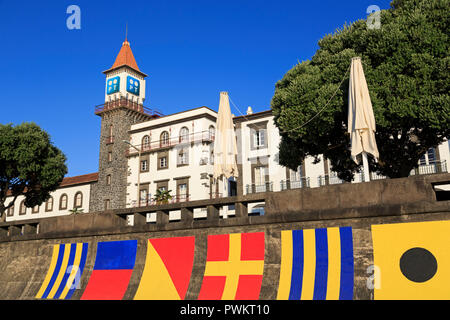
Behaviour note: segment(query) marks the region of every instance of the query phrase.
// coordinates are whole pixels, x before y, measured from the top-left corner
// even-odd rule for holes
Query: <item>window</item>
[[[264,147],[265,145],[265,130],[255,130],[253,137],[254,141],[253,140],[253,145],[256,147]]]
[[[210,156],[210,164],[213,165],[214,163],[214,151],[211,151]]]
[[[255,185],[264,185],[266,181],[267,167],[256,167],[255,170]]]
[[[82,194],[81,192],[77,192],[75,195],[74,200],[74,207],[77,208],[81,208],[82,206]]]
[[[166,131],[165,131],[161,133],[160,140],[160,145],[161,147],[168,146],[169,144],[169,133]]]
[[[32,213],[38,213],[39,211],[39,205],[35,205],[32,209]]]
[[[108,133],[107,142],[109,144],[114,142],[113,129],[113,125],[110,125],[108,129]]]
[[[142,139],[142,150],[148,150],[150,147],[150,137],[147,135],[145,135]]]
[[[209,129],[209,139],[214,140],[215,134],[215,128],[214,126],[210,126]]]
[[[180,201],[186,200],[188,196],[187,191],[187,184],[185,183],[183,183],[178,185],[178,200],[182,200]]]
[[[188,156],[188,151],[186,150],[180,150],[178,154],[178,165],[187,165],[189,161]]]
[[[112,153],[110,150],[108,153],[108,162],[112,162]]]
[[[180,130],[179,138],[179,142],[181,143],[188,142],[189,140],[189,131],[187,127],[182,127]]]
[[[261,121],[263,122],[248,124],[248,126],[250,130],[250,144],[251,150],[263,149],[268,147],[268,139],[267,129],[268,121]]]
[[[109,210],[111,208],[110,205],[110,201],[111,200],[108,199],[104,200],[104,210]]]
[[[297,167],[297,171],[290,169],[290,180],[293,181],[299,181],[301,180],[301,176],[302,168],[303,167],[299,166]]]
[[[436,163],[436,152],[435,148],[431,148],[420,158],[419,163],[421,165],[425,165],[432,164]]]
[[[161,168],[167,168],[167,157],[161,157],[159,160],[160,169]]]
[[[106,178],[106,183],[107,185],[111,185],[111,175],[107,175]]]
[[[141,160],[140,168],[141,172],[145,172],[148,171],[148,160]]]
[[[66,194],[62,194],[64,195],[61,195],[60,199],[59,208],[60,210],[64,210],[68,208],[67,207],[68,198]]]
[[[19,215],[25,215],[26,213],[26,211],[25,200],[22,200],[20,204],[19,211]]]
[[[12,216],[14,215],[14,205],[11,206],[11,207],[7,209],[7,216],[11,217]]]
[[[148,193],[147,189],[141,189],[140,192],[140,202],[141,206],[142,204],[146,204],[147,200]]]
[[[46,212],[54,210],[53,209],[53,197],[50,197],[46,202],[45,206],[45,210]]]

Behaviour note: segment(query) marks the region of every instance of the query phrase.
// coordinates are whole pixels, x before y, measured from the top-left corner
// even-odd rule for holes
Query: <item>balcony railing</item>
[[[190,196],[190,195],[186,194],[188,195],[173,195],[171,199],[170,199],[166,202],[156,201],[152,198],[148,199],[141,199],[138,207],[145,207],[154,205],[169,204],[179,203],[191,201]],[[136,207],[136,202],[134,199],[131,203],[131,207]]]
[[[99,114],[106,111],[112,110],[116,108],[122,107],[142,113],[154,118],[163,116],[163,114],[157,110],[152,109],[143,106],[143,105],[125,98],[126,97],[122,97],[116,100],[110,101],[100,105],[95,106],[95,114]]]
[[[447,169],[447,164],[445,160],[443,161],[435,161],[429,164],[424,165],[420,165],[416,168],[412,169],[409,176],[416,175],[423,175],[444,173],[448,172]],[[330,175],[323,175],[318,177],[319,186],[329,185],[336,184],[344,183],[344,181],[340,179],[334,174]],[[386,179],[386,177],[382,175],[373,172],[370,173],[371,180],[379,180]],[[355,173],[355,182],[363,182],[365,181],[363,172]]]
[[[310,178],[308,177],[303,177],[299,179],[301,180],[296,181],[294,180],[282,180],[280,183],[282,192],[284,190],[296,189],[305,188],[309,188],[310,186]]]
[[[142,144],[136,145],[134,146],[142,151],[140,152],[155,151],[161,149],[172,148],[170,147],[188,145],[189,143],[208,142],[213,142],[215,137],[214,133],[213,133],[208,130],[203,132],[192,133],[185,136],[178,136],[167,139],[161,140],[157,140]],[[133,155],[139,153],[136,149],[130,146],[127,151],[126,155]]]
[[[270,181],[263,184],[250,184],[246,185],[246,194],[261,193],[268,192],[272,192],[273,190],[273,182]]]
[[[215,199],[224,197],[223,196],[223,194],[218,192],[214,192],[210,194],[210,199]]]
[[[324,175],[318,176],[318,184],[319,186],[332,185],[344,183],[345,182],[336,176],[338,175],[332,174],[330,175]]]
[[[443,161],[435,161],[429,164],[424,165],[420,165],[412,170],[411,169],[410,175],[421,175],[432,174],[443,173],[447,172],[447,164],[445,160]]]

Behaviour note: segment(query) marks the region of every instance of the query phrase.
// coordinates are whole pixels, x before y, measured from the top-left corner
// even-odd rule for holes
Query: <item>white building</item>
[[[217,112],[207,107],[201,107],[165,116],[153,112],[144,106],[147,75],[139,70],[131,50],[129,42],[125,40],[113,66],[105,72],[105,103],[95,108],[95,113],[103,118],[100,142],[99,172],[65,179],[47,202],[33,208],[25,208],[22,195],[6,213],[6,221],[42,218],[71,214],[70,210],[75,208],[88,212],[138,206],[143,207],[155,204],[155,195],[158,190],[170,191],[172,198],[169,202],[180,202],[265,192],[273,192],[296,188],[313,188],[341,182],[330,169],[329,161],[320,157],[321,161],[314,165],[312,157],[307,157],[295,172],[280,165],[278,148],[281,138],[271,110],[255,113],[249,108],[246,115],[234,117],[238,153],[237,157],[239,176],[225,181],[213,181],[213,152]],[[448,171],[447,166],[450,161],[449,141],[431,149],[421,158],[418,170],[413,170],[410,174],[428,174]],[[249,205],[249,212],[260,211],[264,203]],[[233,206],[221,210],[221,216],[234,214]],[[193,217],[206,216],[206,211],[196,210]],[[360,174],[355,176],[355,183],[364,181]],[[170,219],[179,219],[179,212],[173,212]],[[371,179],[384,178],[372,174]],[[154,214],[149,220],[155,219]]]
[[[71,210],[75,209],[79,212],[89,212],[91,185],[97,182],[98,174],[96,173],[64,178],[59,187],[59,188],[50,194],[50,198],[39,206],[28,208],[24,205],[24,196],[18,196],[13,206],[6,210],[6,221],[14,221],[52,217],[72,214]],[[12,199],[12,197],[8,197],[5,202],[7,205]]]

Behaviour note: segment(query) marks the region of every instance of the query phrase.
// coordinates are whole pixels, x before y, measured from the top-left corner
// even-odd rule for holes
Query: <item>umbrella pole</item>
[[[366,182],[370,181],[370,173],[369,169],[368,160],[367,152],[362,152],[363,165],[364,173],[364,182]]]

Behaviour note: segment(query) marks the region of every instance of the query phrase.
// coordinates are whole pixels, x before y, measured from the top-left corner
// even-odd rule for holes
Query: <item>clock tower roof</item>
[[[103,72],[103,73],[107,73],[113,70],[123,66],[127,66],[141,74],[145,76],[147,76],[139,70],[137,64],[130,46],[130,43],[125,39],[113,65],[111,68]]]

